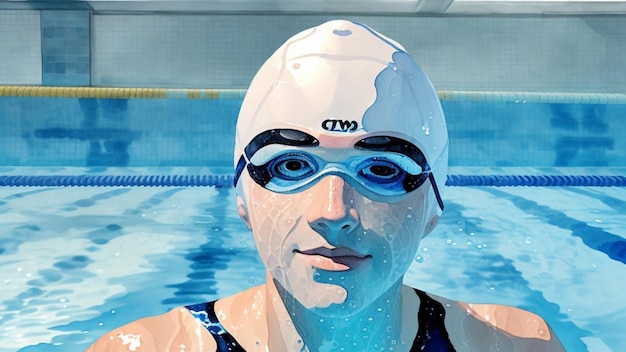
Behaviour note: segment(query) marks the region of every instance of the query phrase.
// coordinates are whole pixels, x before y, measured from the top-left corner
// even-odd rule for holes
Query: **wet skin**
[[[245,206],[243,199],[239,199],[240,213],[253,232],[260,256],[274,280],[292,296],[305,307],[318,310],[319,314],[333,316],[350,315],[363,308],[392,287],[406,272],[417,250],[425,231],[431,209],[427,208],[427,197],[431,197],[429,181],[409,194],[391,202],[374,201],[360,193],[341,175],[330,174],[322,177],[311,186],[300,192],[283,194],[270,191],[247,179],[247,175],[243,178],[244,197],[250,199]],[[337,148],[337,154],[341,155],[343,148]],[[325,143],[332,144],[326,139],[320,147]]]
[[[267,283],[220,300],[215,305],[217,316],[226,330],[248,351],[380,351],[385,350],[406,351],[410,349],[420,324],[416,318],[421,302],[412,289],[402,285],[402,279],[418,248],[420,240],[437,224],[432,207],[438,206],[429,180],[415,190],[401,197],[389,198],[389,202],[375,201],[362,194],[348,181],[349,177],[337,174],[325,175],[300,192],[278,193],[267,190],[256,183],[244,171],[239,184],[242,197],[238,198],[239,214],[252,230],[260,256],[267,268]],[[456,302],[430,295],[446,309],[445,324],[451,341],[458,351],[486,351],[495,349],[513,351],[564,351],[545,322],[534,314],[510,307],[495,305],[474,305]],[[128,349],[125,343],[131,337],[141,341],[141,350],[168,350],[174,345],[201,351],[215,351],[215,340],[183,307],[157,317],[143,319],[112,331],[97,342],[91,351],[115,351]],[[343,140],[336,140],[338,155],[351,144]]]
[[[349,177],[333,174],[322,176],[311,186],[299,192],[282,194],[270,191],[258,185],[244,172],[241,182],[245,199],[238,198],[240,214],[253,232],[259,254],[268,271],[268,282],[274,285],[290,316],[300,336],[305,340],[309,350],[339,349],[343,343],[346,349],[372,350],[386,346],[385,340],[399,347],[405,344],[403,335],[409,336],[406,343],[410,344],[417,328],[413,309],[408,317],[402,314],[403,305],[409,303],[397,298],[402,296],[402,279],[414,257],[427,226],[434,202],[426,199],[433,196],[428,181],[417,189],[401,197],[389,198],[390,202],[375,201],[360,193],[349,181]],[[336,148],[336,155],[348,154],[352,148],[346,145],[345,138],[326,138],[321,142],[320,149],[340,144],[347,148]],[[367,338],[354,339],[345,337],[345,327],[366,331]],[[311,327],[317,325],[317,334],[310,334]],[[402,324],[403,319],[411,324]],[[413,297],[412,304],[417,306]]]

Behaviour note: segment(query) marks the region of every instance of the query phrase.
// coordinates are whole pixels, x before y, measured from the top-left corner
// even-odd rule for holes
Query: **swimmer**
[[[456,302],[403,285],[403,278],[418,251],[419,242],[435,227],[444,207],[442,193],[447,171],[448,140],[446,124],[438,97],[429,80],[400,44],[361,24],[345,21],[332,21],[295,35],[280,47],[261,68],[250,85],[238,118],[235,151],[235,179],[238,213],[251,230],[268,277],[265,284],[216,301],[177,308],[159,316],[142,319],[116,329],[100,338],[88,351],[494,351],[565,351],[544,319],[532,313],[508,306]]]

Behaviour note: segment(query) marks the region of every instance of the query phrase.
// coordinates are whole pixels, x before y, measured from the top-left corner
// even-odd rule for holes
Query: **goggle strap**
[[[439,206],[442,211],[444,210],[444,204],[442,198],[435,180],[434,175],[431,171],[428,176],[429,178]]]
[[[233,183],[236,188],[238,181],[246,166],[247,162],[243,154],[239,159],[236,166],[235,171],[234,179]]]

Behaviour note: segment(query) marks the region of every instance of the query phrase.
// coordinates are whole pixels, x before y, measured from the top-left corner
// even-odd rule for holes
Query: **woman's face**
[[[339,316],[351,314],[379,297],[402,278],[414,258],[420,242],[425,234],[434,201],[429,201],[429,197],[434,197],[429,179],[417,188],[399,197],[384,195],[371,196],[367,189],[342,172],[323,173],[303,189],[285,193],[271,190],[271,181],[265,187],[252,180],[249,172],[244,172],[240,182],[245,200],[239,198],[239,212],[252,230],[260,256],[272,278],[305,307],[323,309],[327,314]],[[335,159],[340,160],[342,155],[353,155],[355,150],[351,147],[334,149],[328,148]],[[384,156],[385,152],[376,151],[376,160]],[[389,175],[390,171],[382,170],[380,174]],[[380,171],[380,165],[376,166],[370,170]],[[320,147],[309,147],[313,152]]]

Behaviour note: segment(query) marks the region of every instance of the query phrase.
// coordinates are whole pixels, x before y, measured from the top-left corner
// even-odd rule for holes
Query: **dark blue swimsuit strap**
[[[450,341],[444,322],[445,318],[445,309],[441,303],[429,297],[425,292],[415,289],[416,293],[420,299],[420,305],[418,313],[419,329],[410,351],[413,352],[457,352]],[[230,333],[228,333],[219,321],[214,310],[215,301],[187,306],[186,307],[190,312],[211,334],[214,338],[217,344],[217,348],[216,352],[228,351],[233,352],[246,352]]]
[[[230,333],[228,333],[219,321],[214,310],[215,301],[191,305],[186,307],[195,318],[211,333],[217,344],[217,352],[246,352]]]
[[[445,327],[445,309],[441,303],[428,296],[425,292],[414,289],[420,300],[420,305],[418,315],[419,329],[410,352],[454,352],[456,351],[449,338],[448,333]]]

